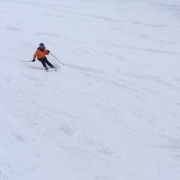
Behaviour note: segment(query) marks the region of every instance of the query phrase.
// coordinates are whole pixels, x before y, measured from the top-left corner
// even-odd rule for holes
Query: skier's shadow
[[[31,65],[28,65],[28,67],[30,67],[34,69],[45,70],[45,68],[43,67],[39,67]],[[59,66],[57,65],[55,65],[56,70],[59,69]],[[52,69],[49,67],[48,67],[48,68]]]
[[[104,71],[96,69],[84,67],[72,64],[67,64],[64,66],[75,69],[82,71],[86,71],[96,73],[103,73],[104,75]]]

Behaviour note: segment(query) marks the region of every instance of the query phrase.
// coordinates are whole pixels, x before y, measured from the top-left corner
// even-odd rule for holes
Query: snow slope
[[[0,77],[0,170],[3,180],[30,180],[35,179],[54,180],[180,180],[180,110],[180,63],[179,59],[180,53],[180,2],[176,0],[57,0],[0,0],[0,25],[1,31],[0,40],[0,60],[1,64]],[[62,65],[49,54],[48,58],[51,63],[58,68],[57,72],[52,71],[46,72],[38,61],[34,62],[21,62],[31,60],[39,42],[43,42],[53,55],[66,65]]]

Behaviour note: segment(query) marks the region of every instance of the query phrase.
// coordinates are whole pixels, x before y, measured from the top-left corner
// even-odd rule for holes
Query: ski
[[[46,71],[50,71],[51,69],[55,71],[56,73],[57,69],[54,67],[52,68],[46,68],[48,69],[45,68]]]

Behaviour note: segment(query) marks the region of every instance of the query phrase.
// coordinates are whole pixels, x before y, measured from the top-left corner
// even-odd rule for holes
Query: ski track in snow
[[[180,42],[179,23],[179,14],[180,4],[178,0],[151,0],[139,1],[135,0],[91,1],[87,0],[67,1],[46,0],[42,1],[38,0],[2,0],[0,4],[1,53],[0,58],[2,68],[0,74],[0,174],[4,180],[24,179],[28,180],[33,179],[102,180],[178,180],[180,176],[180,127],[179,123],[180,115],[180,77],[179,48]],[[39,62],[24,62],[32,59],[35,50],[40,42],[44,42],[48,50],[66,66],[62,66],[52,55],[47,56],[50,62],[57,67],[57,71],[51,70],[47,73]]]

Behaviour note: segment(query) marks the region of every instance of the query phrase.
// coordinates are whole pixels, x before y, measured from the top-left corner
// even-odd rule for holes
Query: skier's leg
[[[45,58],[38,58],[38,59],[42,64],[45,68],[46,70],[47,68],[47,67],[46,63]]]
[[[54,68],[54,66],[48,61],[46,57],[44,59],[46,64],[52,68]]]

